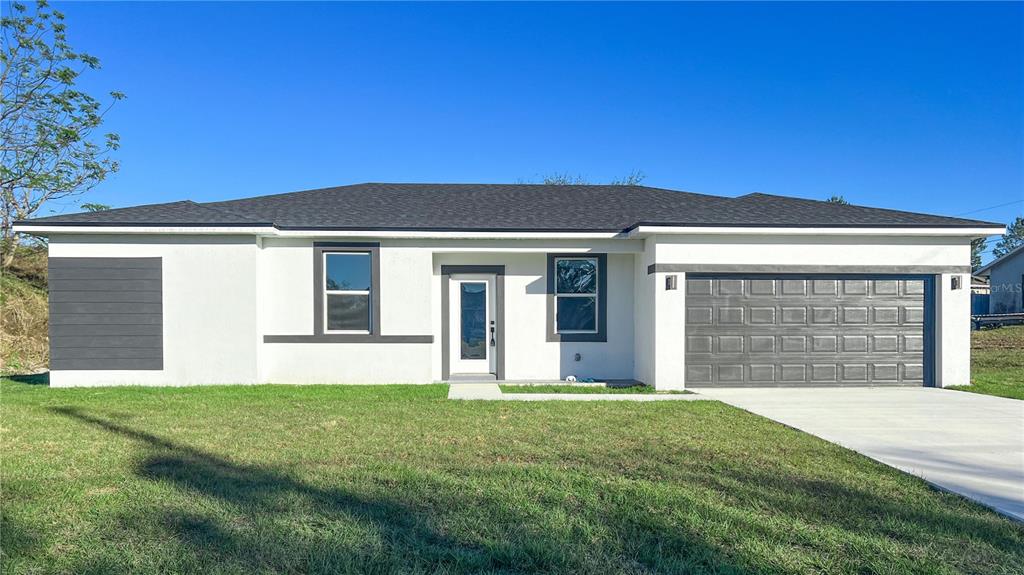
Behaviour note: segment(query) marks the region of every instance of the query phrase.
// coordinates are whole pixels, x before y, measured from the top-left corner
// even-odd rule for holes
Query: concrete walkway
[[[932,388],[868,388],[826,389],[761,388],[757,389],[698,389],[694,391],[817,436],[919,477],[940,488],[963,495],[1010,517],[1024,521],[1024,401]]]
[[[448,399],[469,400],[539,401],[684,401],[707,400],[711,398],[695,394],[649,394],[587,393],[572,394],[568,393],[502,393],[498,384],[488,383],[450,383]]]

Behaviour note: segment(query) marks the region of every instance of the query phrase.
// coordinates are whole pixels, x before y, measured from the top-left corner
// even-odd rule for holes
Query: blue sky
[[[82,79],[91,91],[121,90],[129,96],[109,113],[107,127],[122,136],[121,171],[82,199],[119,206],[186,199],[208,201],[368,181],[425,182],[516,182],[558,172],[581,174],[598,184],[640,169],[650,185],[722,195],[762,192],[822,199],[839,193],[854,203],[954,215],[1011,202],[1017,203],[969,215],[1005,223],[1024,210],[1024,4],[609,4],[55,3],[66,14],[71,44],[100,58],[104,68]],[[48,206],[44,213],[76,211],[78,203]]]

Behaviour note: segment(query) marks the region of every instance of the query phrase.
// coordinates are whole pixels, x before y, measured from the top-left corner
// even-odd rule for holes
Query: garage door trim
[[[786,273],[745,272],[737,271],[724,273],[703,272],[686,274],[684,286],[691,280],[710,279],[804,279],[808,280],[819,279],[854,280],[923,280],[922,371],[922,385],[926,387],[935,387],[935,330],[936,309],[935,294],[936,276],[929,274],[901,273],[835,273],[831,272],[803,273],[792,272]],[[707,385],[738,387],[815,387],[815,383],[781,383],[776,381],[764,384],[751,383],[729,384],[712,383]],[[869,381],[861,385],[873,385],[894,386],[908,384],[874,383]],[[846,383],[838,386],[852,386],[857,384]],[[693,387],[700,387],[702,384],[694,384]],[[684,349],[684,357],[689,353]],[[689,309],[688,301],[684,308]]]

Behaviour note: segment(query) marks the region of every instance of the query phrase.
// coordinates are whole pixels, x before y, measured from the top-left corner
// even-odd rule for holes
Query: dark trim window
[[[606,341],[607,311],[607,254],[549,254],[547,270],[548,316],[548,340],[565,342]]]
[[[314,315],[314,331],[316,335],[344,334],[363,335],[380,333],[379,243],[346,243],[316,242],[314,246]]]

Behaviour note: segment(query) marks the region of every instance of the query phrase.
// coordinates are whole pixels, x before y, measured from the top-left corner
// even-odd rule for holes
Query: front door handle
[[[490,344],[491,348],[496,346],[495,337],[495,328],[493,320],[491,323],[490,330]]]

